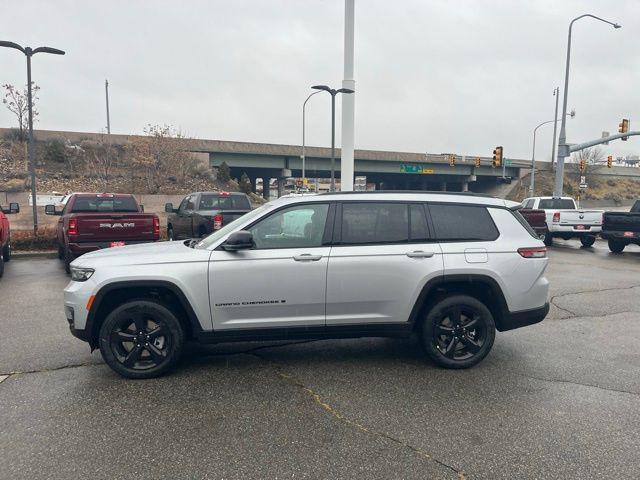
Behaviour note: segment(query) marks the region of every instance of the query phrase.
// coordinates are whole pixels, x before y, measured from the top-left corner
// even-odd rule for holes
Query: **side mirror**
[[[229,251],[236,251],[244,249],[252,249],[255,245],[253,239],[252,233],[248,231],[244,230],[240,230],[233,233],[229,236],[225,242],[221,245],[224,250]]]
[[[175,211],[173,207],[172,203],[166,203],[165,206],[165,212],[170,213],[174,213]]]
[[[45,214],[48,215],[59,215],[62,213],[57,211],[55,205],[50,204],[45,206]]]
[[[20,209],[19,208],[19,204],[17,203],[10,203],[8,209],[2,209],[2,212],[6,214],[14,214],[19,213]]]

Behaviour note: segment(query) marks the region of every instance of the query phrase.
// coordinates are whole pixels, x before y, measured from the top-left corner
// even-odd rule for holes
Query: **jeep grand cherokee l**
[[[284,197],[255,209],[197,243],[190,241],[128,246],[85,254],[71,263],[72,279],[64,291],[65,312],[72,333],[100,350],[109,367],[128,378],[150,378],[164,373],[177,362],[186,340],[212,343],[233,341],[377,336],[394,337],[418,336],[429,358],[441,367],[464,368],[475,365],[491,351],[496,330],[504,331],[540,322],[548,313],[545,247],[521,216],[505,200],[462,194],[430,193],[347,193]]]

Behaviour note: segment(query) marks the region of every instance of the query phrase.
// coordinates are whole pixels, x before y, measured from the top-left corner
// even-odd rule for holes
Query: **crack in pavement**
[[[4,373],[0,373],[0,376],[10,376],[27,374],[38,373],[43,373],[61,370],[69,368],[77,368],[81,367],[99,365],[103,365],[105,362],[84,362],[75,364],[63,365],[55,367],[46,368],[29,370],[19,371],[13,371]]]
[[[577,382],[569,380],[538,377],[518,372],[511,370],[511,373],[518,376],[535,380],[553,383],[561,383],[574,385],[593,388],[597,389],[611,392],[628,394],[636,396],[640,396],[640,393],[628,390],[623,390],[605,387],[593,384],[589,384]]]
[[[627,287],[616,287],[593,290],[584,290],[573,292],[569,292],[561,294],[554,295],[550,298],[549,302],[557,308],[562,311],[567,313],[571,316],[563,319],[581,317],[581,315],[557,304],[556,299],[574,295],[604,292],[609,291],[632,290],[630,289],[640,288],[640,285],[632,285]],[[592,315],[584,315],[584,317],[594,316]],[[606,314],[601,316],[607,316],[612,314]],[[623,311],[618,313],[624,313]]]
[[[349,418],[337,410],[324,400],[321,395],[306,385],[300,380],[294,376],[284,371],[284,367],[277,363],[256,353],[249,353],[254,356],[267,363],[274,366],[279,376],[288,383],[296,387],[312,398],[314,402],[334,418],[344,424],[352,428],[368,435],[388,440],[402,447],[410,450],[417,455],[424,459],[435,463],[449,470],[457,475],[458,480],[466,480],[466,476],[465,472],[436,458],[432,455],[424,450],[401,439],[384,432],[373,430],[356,421]]]

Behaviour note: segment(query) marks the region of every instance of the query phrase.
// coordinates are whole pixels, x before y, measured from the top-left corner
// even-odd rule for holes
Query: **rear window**
[[[556,199],[541,199],[539,203],[539,207],[537,208],[544,209],[563,209],[568,210],[575,209],[575,202],[571,199],[560,199],[554,198]]]
[[[453,204],[430,204],[429,208],[435,231],[435,234],[438,241],[452,242],[457,241],[492,241],[498,239],[499,233],[486,207],[480,206],[457,205]]]
[[[233,195],[223,196],[215,194],[204,194],[200,196],[199,210],[250,210],[251,208],[250,203],[247,197],[243,195]]]
[[[77,197],[74,202],[71,213],[90,212],[138,212],[138,207],[137,203],[133,197]]]

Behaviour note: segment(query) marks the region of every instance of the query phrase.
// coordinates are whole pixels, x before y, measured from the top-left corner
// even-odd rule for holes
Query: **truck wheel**
[[[169,226],[167,231],[168,241],[173,241],[175,240],[174,235],[173,227],[171,226]]]
[[[596,238],[594,235],[586,235],[588,236],[583,236],[579,239],[584,247],[592,247],[596,240]]]
[[[547,232],[544,237],[543,240],[544,244],[548,247],[552,246],[553,242],[553,239],[550,233],[548,232]]]
[[[2,256],[0,256],[0,279],[3,275],[4,271],[4,260]]]
[[[608,246],[611,252],[616,253],[621,253],[624,249],[626,245],[626,243],[622,241],[614,239],[609,239],[608,242]]]
[[[9,262],[11,258],[11,253],[12,253],[10,241],[5,246],[2,251],[2,255],[4,262]]]
[[[71,274],[70,265],[74,258],[73,257],[71,253],[68,249],[65,249],[63,256],[64,267],[67,274]]]
[[[60,246],[58,246],[58,258],[61,260],[65,259],[64,258],[64,251],[62,247]]]
[[[184,342],[184,333],[181,325],[175,314],[165,306],[154,300],[140,299],[127,302],[113,310],[106,318],[100,329],[99,336],[99,348],[106,363],[117,373],[127,378],[142,379],[157,377],[165,373],[174,366],[180,358]]]
[[[441,300],[434,305],[427,314],[423,322],[420,338],[422,345],[430,359],[442,367],[454,369],[470,368],[480,362],[491,350],[495,336],[495,323],[491,313],[484,303],[473,297],[462,295],[452,295]]]

